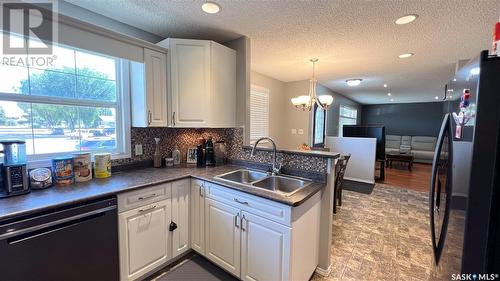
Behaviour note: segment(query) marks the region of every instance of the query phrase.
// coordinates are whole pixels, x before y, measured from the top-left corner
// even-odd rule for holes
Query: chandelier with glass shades
[[[326,110],[333,102],[334,98],[330,95],[325,95],[317,96],[316,85],[317,81],[315,75],[315,64],[318,60],[317,58],[313,58],[309,60],[313,63],[313,74],[310,80],[309,95],[304,95],[295,97],[291,99],[292,104],[298,109],[304,111],[308,110],[309,112],[316,103],[321,109]]]

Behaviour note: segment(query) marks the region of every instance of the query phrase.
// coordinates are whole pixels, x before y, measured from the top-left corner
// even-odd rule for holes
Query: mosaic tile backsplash
[[[211,136],[214,142],[223,140],[226,144],[227,156],[229,160],[237,160],[269,164],[272,160],[272,152],[266,151],[259,151],[251,158],[249,149],[243,149],[243,128],[213,128],[209,129],[177,128],[137,128],[133,127],[131,130],[132,154],[131,158],[113,160],[113,165],[116,166],[152,161],[155,148],[155,137],[160,137],[160,148],[163,157],[170,157],[173,149],[177,146],[181,153],[181,162],[186,162],[187,149],[196,147],[199,138],[206,138]],[[325,158],[285,153],[277,153],[277,158],[284,168],[321,173],[326,173],[327,169],[327,159]],[[142,144],[143,148],[143,155],[135,156],[134,148],[136,144]]]

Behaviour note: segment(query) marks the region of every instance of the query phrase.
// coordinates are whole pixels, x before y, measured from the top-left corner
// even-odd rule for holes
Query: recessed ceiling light
[[[452,80],[455,82],[458,80],[455,78]]]
[[[202,10],[207,13],[211,14],[215,14],[219,12],[221,9],[220,5],[214,2],[210,2],[208,1],[203,4],[202,5]]]
[[[402,58],[408,58],[414,55],[414,53],[404,53],[406,54],[402,54],[397,57],[404,59]]]
[[[404,16],[403,16],[399,18],[395,21],[396,24],[401,25],[407,24],[412,22],[418,18],[418,15],[414,14],[409,14]]]
[[[363,79],[349,79],[345,81],[347,82],[346,83],[350,86],[356,86],[360,85],[360,84],[362,80]]]
[[[435,96],[434,99],[437,100],[440,98],[437,96]]]
[[[391,96],[391,93],[387,93],[388,96]]]
[[[392,98],[389,100],[392,102],[395,100]]]
[[[384,84],[383,87],[386,88],[387,88],[387,84]]]

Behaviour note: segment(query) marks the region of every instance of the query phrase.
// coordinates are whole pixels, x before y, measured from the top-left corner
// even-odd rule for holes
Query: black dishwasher
[[[18,281],[33,280],[41,281],[46,280],[54,281],[61,280],[86,280],[103,280],[110,281],[119,279],[118,235],[117,216],[117,205],[115,197],[83,204],[52,210],[52,211],[4,221],[0,221],[0,280]]]

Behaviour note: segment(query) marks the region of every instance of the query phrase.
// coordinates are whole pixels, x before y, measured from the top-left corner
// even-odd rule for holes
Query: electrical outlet
[[[304,130],[302,129],[298,129],[298,133],[299,135],[303,135],[304,134]]]
[[[297,134],[297,129],[291,129],[291,134]]]
[[[136,144],[135,147],[135,155],[138,156],[143,154],[143,149],[142,144]]]

